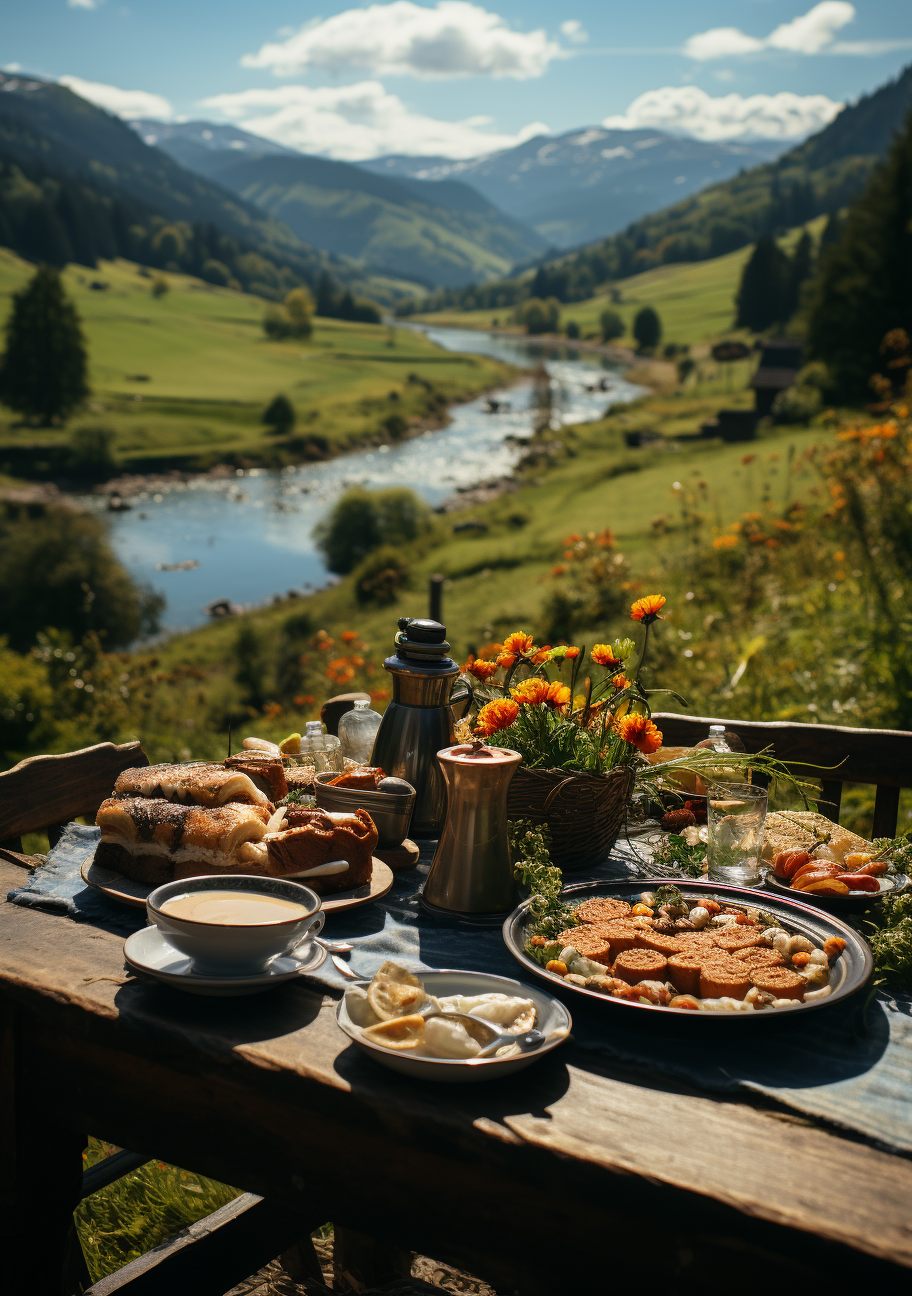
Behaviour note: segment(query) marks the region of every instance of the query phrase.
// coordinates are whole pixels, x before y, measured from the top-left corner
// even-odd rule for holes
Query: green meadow
[[[119,261],[101,264],[96,272],[72,265],[63,273],[64,283],[82,318],[90,359],[91,402],[64,430],[19,428],[9,411],[0,412],[0,463],[4,446],[55,446],[78,426],[103,424],[116,432],[115,453],[127,467],[207,467],[220,460],[311,457],[339,452],[365,442],[392,439],[385,422],[395,413],[408,424],[438,420],[446,403],[465,399],[512,378],[511,368],[482,357],[447,355],[413,330],[316,318],[311,339],[267,340],[261,325],[266,304],[257,297],[214,286],[184,275],[165,275],[170,291],[156,299],[136,264]],[[296,444],[286,445],[269,436],[260,421],[266,403],[283,391],[296,407]],[[33,274],[33,267],[6,250],[0,250],[0,317],[7,317],[11,295]]]

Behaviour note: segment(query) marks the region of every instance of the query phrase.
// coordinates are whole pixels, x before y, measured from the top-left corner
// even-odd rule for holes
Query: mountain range
[[[460,180],[437,180],[379,175],[356,165],[292,152],[234,128],[199,122],[166,124],[145,120],[134,124],[141,137],[183,165],[266,212],[311,245],[360,261],[368,272],[419,282],[427,286],[456,286],[504,275],[515,265],[535,259],[547,250],[547,243],[529,227],[503,211],[474,188]]]
[[[776,156],[784,149],[780,141],[707,142],[654,130],[612,130],[592,126],[557,136],[538,136],[506,151],[463,161],[434,157],[385,156],[358,165],[382,175],[441,182],[459,180],[468,183],[504,211],[530,225],[550,246],[561,249],[577,246],[622,229],[636,218]]]

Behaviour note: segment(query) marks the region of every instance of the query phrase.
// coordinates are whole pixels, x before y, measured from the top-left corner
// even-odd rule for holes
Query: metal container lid
[[[438,622],[429,619],[401,617],[398,622],[399,629],[395,636],[396,654],[383,661],[386,669],[409,669],[446,675],[458,673],[459,667],[448,655],[450,646],[446,639],[446,628]]]

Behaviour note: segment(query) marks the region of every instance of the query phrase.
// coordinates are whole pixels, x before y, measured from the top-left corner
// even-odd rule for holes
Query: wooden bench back
[[[118,745],[107,742],[74,752],[28,757],[0,775],[0,843],[13,843],[25,833],[39,831],[53,825],[64,824],[81,815],[92,816],[111,793],[118,774],[125,769],[149,764],[140,741]]]
[[[707,737],[710,724],[721,724],[741,738],[748,752],[756,752],[769,747],[777,758],[791,763],[796,775],[822,780],[820,811],[838,821],[843,782],[874,784],[876,788],[873,836],[894,836],[896,831],[900,788],[912,786],[912,733],[907,731],[864,729],[818,724],[746,721],[688,716],[671,713],[655,713],[653,717],[668,746],[691,746]]]

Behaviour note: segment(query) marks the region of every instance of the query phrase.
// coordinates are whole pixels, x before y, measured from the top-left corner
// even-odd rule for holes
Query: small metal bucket
[[[336,771],[327,771],[315,775],[314,790],[318,808],[330,811],[352,812],[359,808],[365,810],[371,817],[377,829],[379,837],[378,847],[382,849],[398,846],[408,835],[417,794],[414,789],[407,793],[394,793],[328,786],[332,779],[339,776]]]

